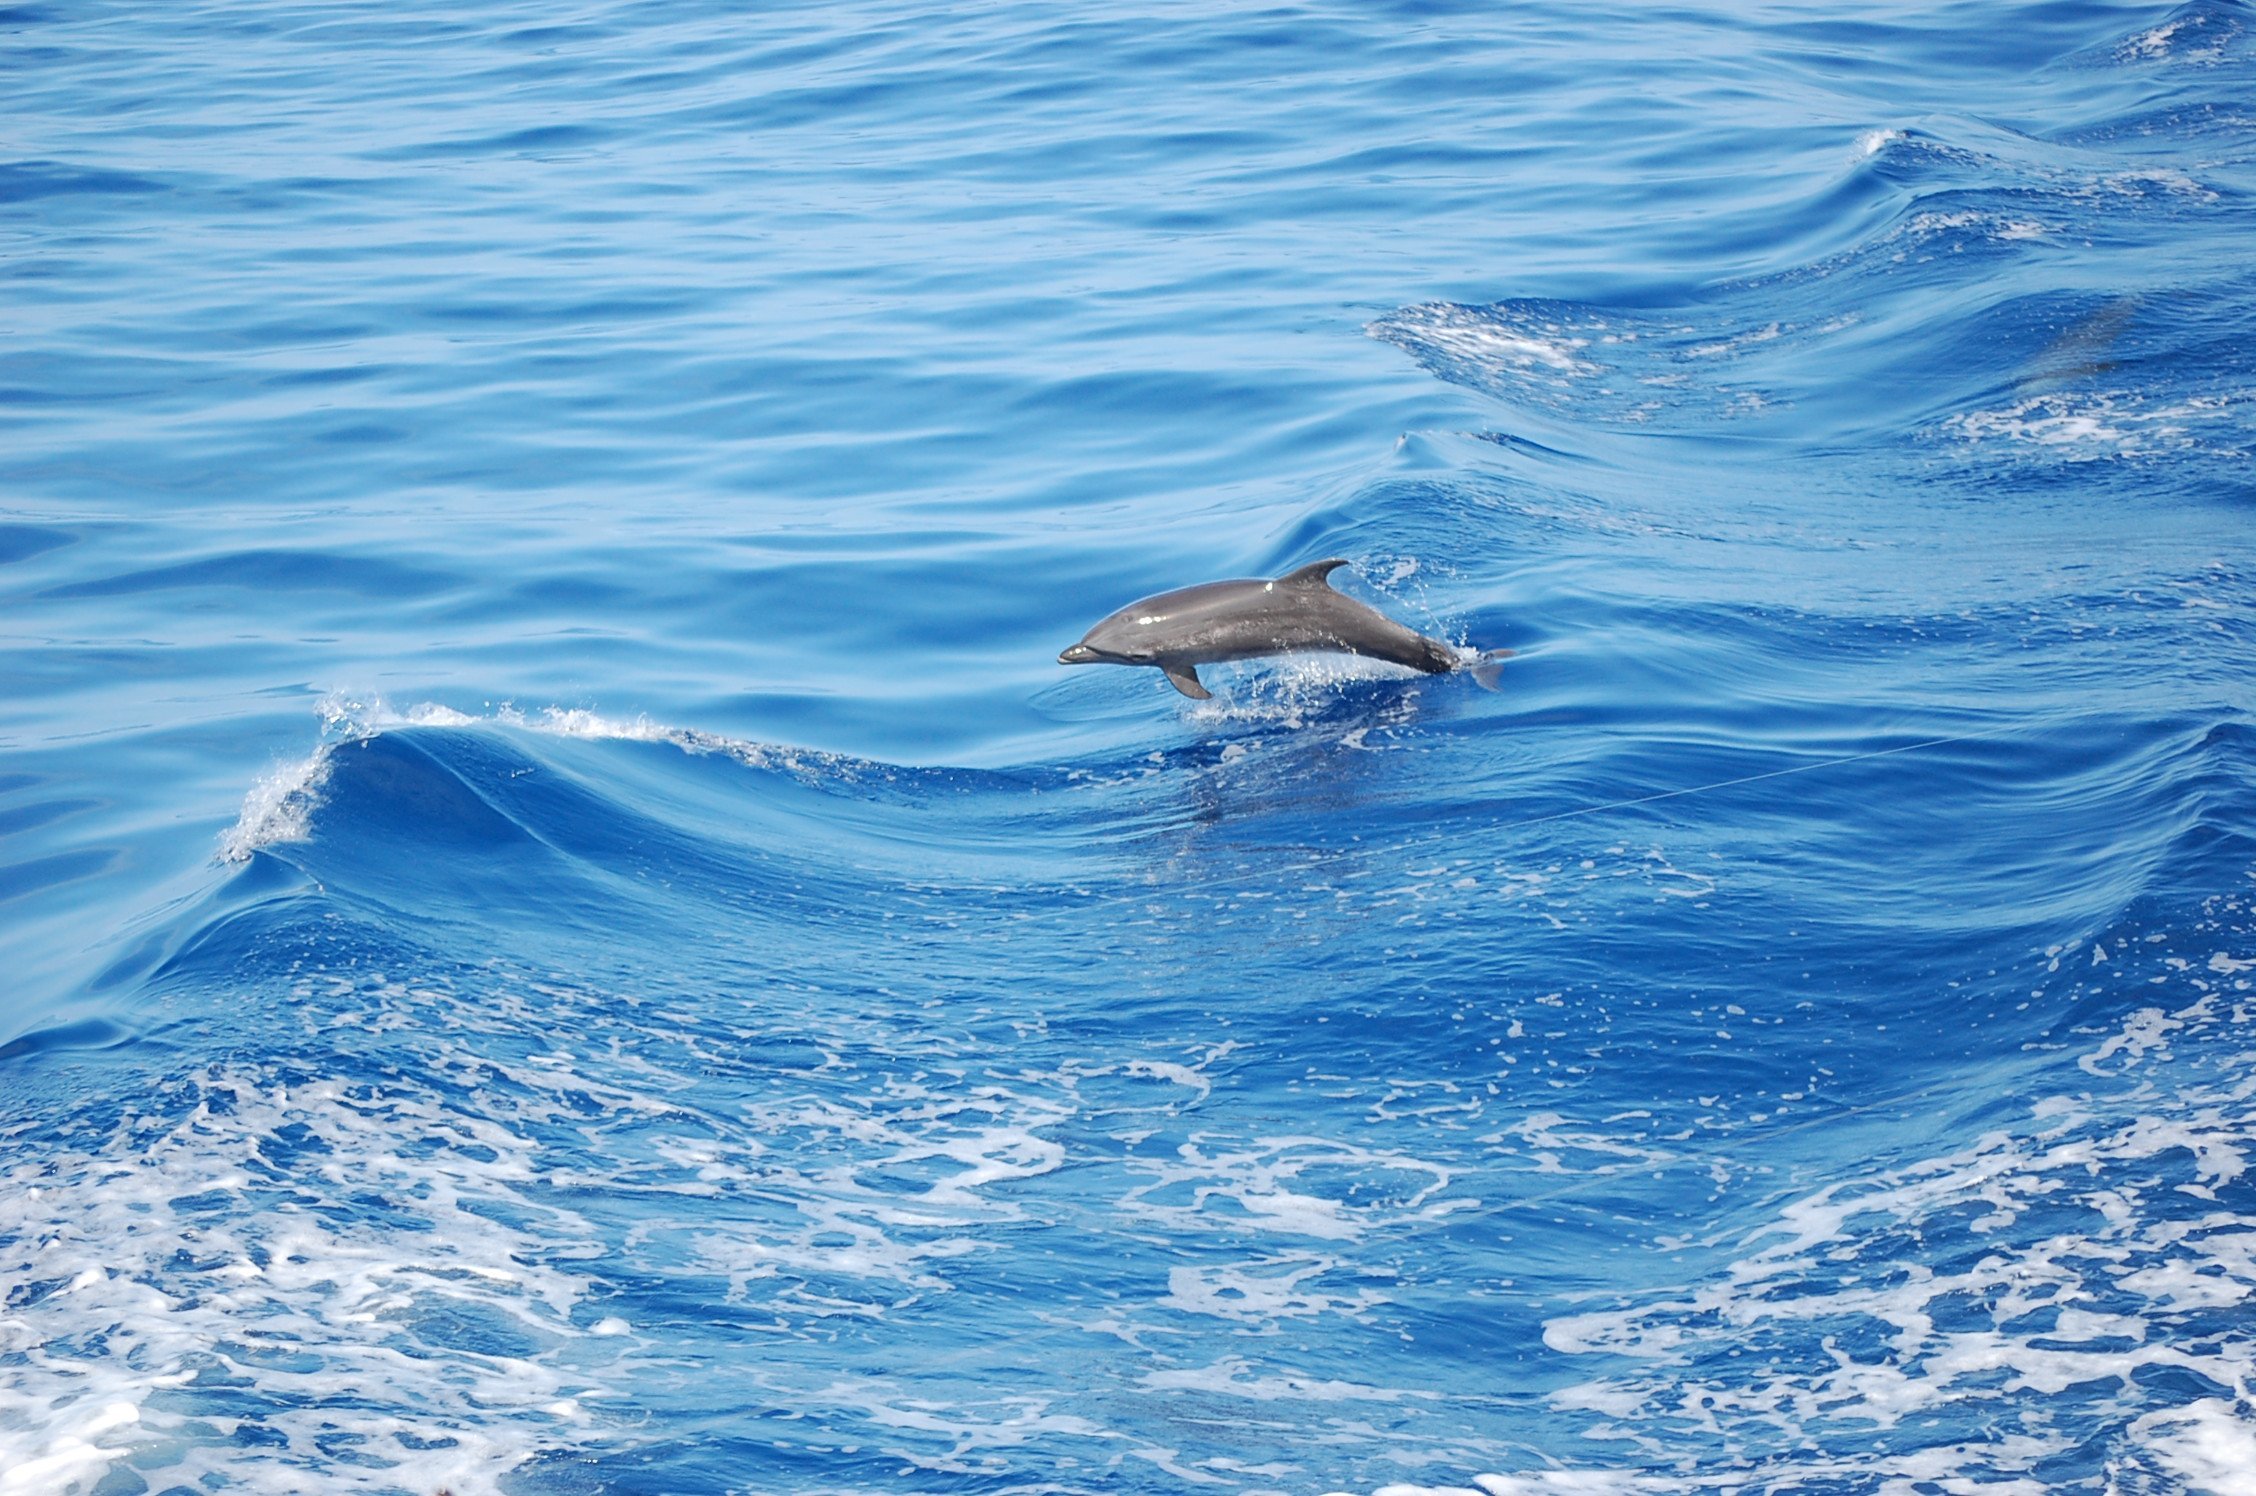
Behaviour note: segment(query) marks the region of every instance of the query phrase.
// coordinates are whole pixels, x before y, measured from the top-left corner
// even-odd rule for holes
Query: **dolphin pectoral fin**
[[[1484,651],[1468,668],[1476,683],[1485,690],[1496,691],[1499,687],[1502,660],[1512,657],[1513,651],[1506,649]]]
[[[1330,572],[1348,563],[1345,558],[1333,558],[1312,563],[1296,569],[1276,579],[1276,585],[1291,587],[1328,587],[1327,578]]]
[[[1169,665],[1161,667],[1170,683],[1184,696],[1198,700],[1210,699],[1212,693],[1203,686],[1198,677],[1194,665]]]

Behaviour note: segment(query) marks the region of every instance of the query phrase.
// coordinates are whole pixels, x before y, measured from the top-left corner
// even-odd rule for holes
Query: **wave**
[[[2247,7],[2236,0],[2194,0],[2173,10],[2163,20],[2093,47],[2070,59],[2071,63],[2092,66],[2137,67],[2158,64],[2205,69],[2248,60],[2251,55],[2251,28]]]
[[[495,729],[590,742],[664,743],[690,755],[718,755],[750,768],[782,771],[811,780],[853,781],[870,765],[843,755],[775,745],[656,723],[644,715],[620,719],[581,708],[548,707],[529,712],[507,705],[480,716],[431,702],[396,708],[385,700],[340,696],[325,697],[318,707],[325,739],[311,754],[262,776],[248,793],[237,821],[222,836],[218,856],[225,863],[241,863],[262,849],[307,839],[338,749],[402,729]]]
[[[763,1389],[731,1415],[774,1442],[815,1410],[836,1441],[814,1468],[832,1485],[878,1484],[905,1466],[932,1480],[1123,1454],[1155,1481],[1221,1476],[1252,1447],[1297,1470],[1384,1467],[1389,1449],[1415,1448],[1414,1491],[1671,1493],[1921,1481],[1950,1470],[2009,1486],[2103,1468],[2117,1483],[2218,1481],[2247,1435],[2237,1393],[2256,1365],[2239,1306],[2256,1285],[2244,1204],[2256,1142],[2245,1037],[2256,962],[2247,900],[2231,899],[2194,923],[2131,924],[2010,973],[2051,1000],[2133,992],[2138,1006],[2082,1018],[2047,1055],[1997,1044],[1916,1092],[1849,1101],[1664,1063],[1637,1107],[1544,1065],[1649,1041],[1665,1007],[1610,1023],[1607,995],[1499,994],[1516,1015],[1501,1054],[1471,1065],[1462,1045],[1387,1045],[1421,1016],[1405,973],[1334,1002],[1394,994],[1367,1026],[1338,1006],[1322,1048],[1264,1059],[1289,1029],[1257,1014],[1157,1055],[1091,1053],[1087,1015],[1051,1018],[903,982],[761,978],[671,994],[667,975],[593,984],[492,963],[386,973],[344,932],[231,969],[229,995],[258,1005],[257,1051],[199,1055],[124,1089],[77,1080],[68,1127],[0,1168],[0,1268],[23,1287],[0,1320],[0,1353],[18,1358],[0,1461],[61,1491],[119,1465],[289,1491],[351,1446],[337,1489],[567,1490],[590,1477],[700,1490],[699,1393],[668,1372],[686,1357]],[[1109,1379],[995,1400],[973,1368],[995,1355],[987,1335],[925,1343],[915,1370],[897,1365],[899,1338],[965,1315],[1007,1323],[1018,1357],[1106,1366]],[[1642,1268],[1584,1284],[1560,1269],[1507,1294],[1445,1266],[1504,1242],[1519,1265],[1604,1243]],[[1709,1191],[1702,1223],[1637,1208],[1656,1174]],[[1249,1414],[1324,1432],[1316,1456],[1283,1449]],[[1353,1359],[1277,1354],[1290,1335],[1365,1343]],[[1516,1388],[1462,1381],[1493,1365],[1497,1337],[1515,1349]],[[2036,1397],[2047,1413],[2004,1440],[1992,1428]],[[1729,1015],[1733,1027],[1791,1018],[1790,1003]]]
[[[1785,241],[1842,240],[1826,252],[1711,284],[1609,305],[1520,297],[1487,303],[1419,302],[1372,321],[1366,330],[1441,379],[1498,399],[1546,445],[1586,455],[1614,455],[1618,437],[1643,438],[1637,463],[1651,465],[1655,437],[1691,444],[1698,453],[1734,444],[1748,456],[1819,451],[1836,463],[1844,447],[1992,481],[1999,465],[2167,464],[2198,478],[2256,451],[2256,361],[2250,360],[2248,276],[2238,264],[2176,262],[2167,245],[2216,232],[2239,210],[2225,167],[2202,138],[2122,120],[2043,139],[1973,119],[1934,118],[1864,131],[1839,177],[1781,215]],[[2240,35],[2239,11],[2199,5],[2126,47],[2135,53],[2181,34]],[[2097,239],[2121,252],[2122,283],[2095,291],[2081,262],[2057,251]],[[1844,366],[1868,371],[1858,382],[1837,377]]]
[[[477,282],[433,287],[419,176],[183,177],[164,195],[33,171],[39,202],[122,232],[167,194],[280,250],[349,210],[370,275],[343,282],[253,255],[308,311],[240,318],[240,276],[143,284],[146,334],[58,238],[44,264],[59,331],[29,357],[23,472],[58,518],[0,530],[45,731],[138,724],[8,764],[9,904],[108,965],[0,1048],[0,1486],[486,1491],[1341,1490],[1417,1493],[2232,1489],[2256,1426],[2256,1162],[2250,577],[2217,524],[2246,506],[2252,283],[2241,262],[2247,8],[2206,0],[2162,16],[1930,6],[1914,17],[1502,27],[1240,18],[1176,33],[976,15],[941,38],[820,29],[796,40],[714,18],[435,34],[415,15],[364,34],[383,94],[436,68],[482,99],[498,65],[602,114],[631,77],[647,131],[495,121],[423,153],[502,152],[510,171],[452,173]],[[1233,666],[1193,705],[1144,672],[1058,672],[1039,642],[1128,572],[1277,567],[1336,552],[1429,632],[1518,651],[1497,694],[1346,660]],[[330,698],[310,726],[291,681],[426,658],[441,690],[593,691],[651,714]],[[740,126],[776,100],[790,131],[854,115],[863,165],[757,176]],[[759,177],[783,193],[752,280],[708,193]],[[944,218],[953,258],[886,227],[841,266],[837,226],[880,199]],[[557,158],[643,142],[668,159],[630,203]],[[975,145],[1025,97],[1069,128],[1035,154]],[[268,71],[316,158],[331,76]],[[1231,112],[1210,135],[1150,83],[1182,64]],[[120,474],[136,493],[242,496],[94,524]],[[160,107],[203,23],[135,63]],[[360,163],[410,160],[429,111],[372,131]],[[1614,119],[1622,78],[1653,82],[1661,113]],[[294,745],[261,775],[243,741]],[[727,64],[680,71],[685,37]]]

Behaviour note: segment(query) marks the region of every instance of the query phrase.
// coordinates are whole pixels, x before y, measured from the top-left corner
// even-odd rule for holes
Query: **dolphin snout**
[[[1059,663],[1068,665],[1099,662],[1100,656],[1085,643],[1078,643],[1062,651],[1058,657]]]

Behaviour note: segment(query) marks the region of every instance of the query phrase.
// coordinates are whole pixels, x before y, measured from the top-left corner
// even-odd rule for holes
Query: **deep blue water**
[[[2244,4],[969,6],[83,4],[0,8],[0,1492],[1485,1492],[1489,1496],[2256,1492],[2256,481],[2256,11]],[[1338,555],[1344,589],[1456,644],[1515,649],[1499,689],[1331,657],[1209,668],[1205,704],[1140,671],[1055,664],[1091,621],[1143,593]]]

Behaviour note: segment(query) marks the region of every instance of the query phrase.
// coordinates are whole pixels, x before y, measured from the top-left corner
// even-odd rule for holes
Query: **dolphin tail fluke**
[[[1506,649],[1497,649],[1484,652],[1468,667],[1476,683],[1485,690],[1496,691],[1499,687],[1503,660],[1512,656],[1513,651]]]
[[[1198,677],[1194,665],[1170,665],[1162,667],[1169,682],[1184,696],[1197,700],[1211,699],[1211,692],[1204,687]]]

